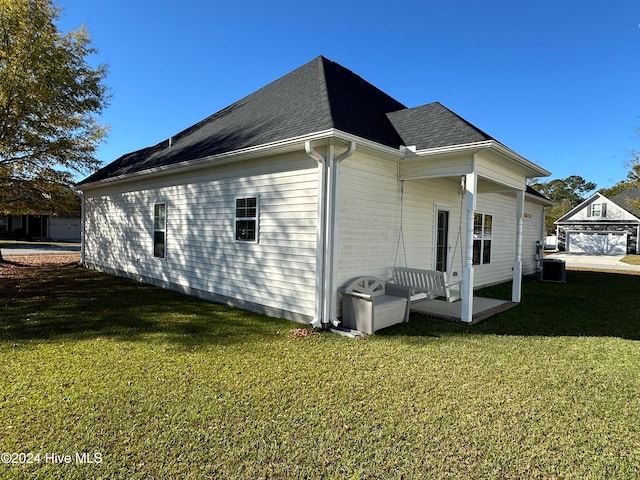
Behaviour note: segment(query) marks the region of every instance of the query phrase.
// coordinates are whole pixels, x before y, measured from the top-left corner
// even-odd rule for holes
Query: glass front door
[[[449,211],[443,210],[438,210],[437,213],[436,250],[435,266],[437,271],[447,272],[447,262],[449,238]]]

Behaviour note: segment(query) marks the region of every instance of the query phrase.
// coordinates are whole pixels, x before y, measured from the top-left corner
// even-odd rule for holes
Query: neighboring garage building
[[[44,212],[40,214],[18,215],[0,215],[0,238],[19,239],[45,240],[68,241],[79,242],[81,238],[81,218],[79,215],[73,216],[55,216],[48,212]]]
[[[558,250],[572,253],[615,255],[636,254],[640,253],[638,242],[640,234],[640,213],[630,201],[640,197],[640,189],[634,188],[621,193],[609,199],[598,192],[577,206],[555,222],[557,226]]]

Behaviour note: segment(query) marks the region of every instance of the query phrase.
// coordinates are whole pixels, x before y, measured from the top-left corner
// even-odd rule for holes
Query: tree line
[[[554,179],[544,182],[537,179],[529,185],[555,203],[546,211],[546,228],[547,234],[553,234],[555,230],[554,222],[586,199],[586,194],[597,190],[597,185],[576,174],[562,179]],[[640,188],[640,152],[634,151],[631,155],[631,159],[627,165],[629,169],[626,178],[607,188],[602,188],[597,191],[606,197],[610,198],[631,188]],[[628,199],[628,207],[640,210],[640,199]]]

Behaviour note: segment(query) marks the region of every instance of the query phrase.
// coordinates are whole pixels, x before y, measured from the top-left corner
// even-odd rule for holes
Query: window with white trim
[[[606,217],[606,203],[595,203],[590,206],[589,212],[589,216],[596,217]]]
[[[489,264],[491,260],[492,232],[492,215],[480,213],[474,213],[473,250],[473,265],[478,265]]]
[[[166,203],[154,204],[154,220],[153,243],[153,255],[157,258],[165,258],[166,252]]]
[[[243,242],[258,243],[259,215],[259,200],[257,196],[251,197],[236,198],[235,203],[235,240],[239,242]]]

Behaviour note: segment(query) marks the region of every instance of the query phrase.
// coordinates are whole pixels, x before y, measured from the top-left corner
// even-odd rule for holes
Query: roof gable
[[[600,193],[597,192],[575,207],[557,220],[555,224],[568,224],[577,223],[606,222],[610,223],[631,222],[636,223],[640,221],[638,217],[629,212],[629,210],[617,204]],[[590,215],[591,204],[606,204],[606,214],[603,216],[594,216]]]

